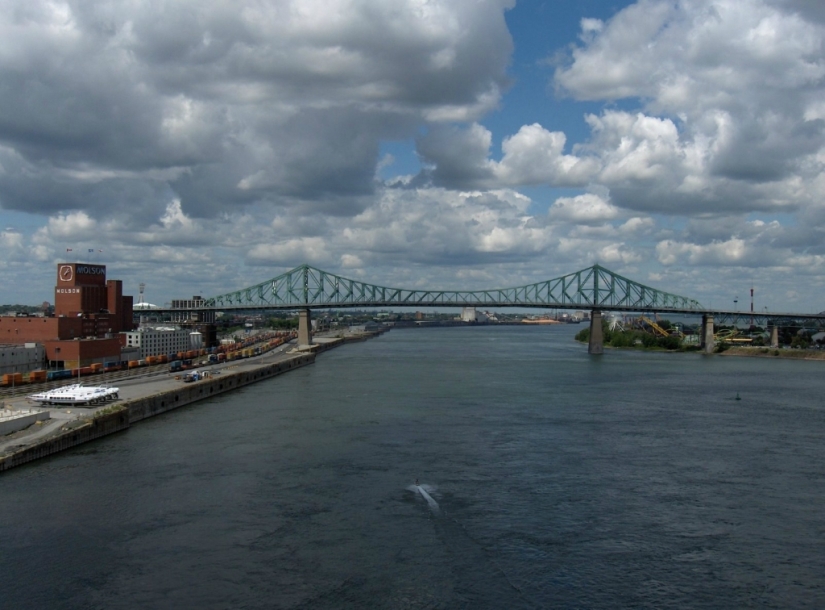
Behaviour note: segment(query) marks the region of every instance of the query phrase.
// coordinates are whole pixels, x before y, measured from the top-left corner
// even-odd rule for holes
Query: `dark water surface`
[[[612,351],[596,359],[571,340],[577,327],[529,328],[505,327],[403,330],[321,355],[314,366],[150,420],[123,433],[0,475],[0,608],[503,608],[824,608],[825,600],[825,363]],[[438,506],[436,510],[411,484],[417,477]]]

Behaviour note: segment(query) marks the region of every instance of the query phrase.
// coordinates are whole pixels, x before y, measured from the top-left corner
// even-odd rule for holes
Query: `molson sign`
[[[64,284],[74,285],[78,283],[82,284],[101,285],[105,285],[106,267],[102,265],[95,265],[68,263],[58,264],[58,281]]]
[[[106,270],[105,266],[83,265],[75,265],[75,271],[77,275],[101,275],[105,276]]]

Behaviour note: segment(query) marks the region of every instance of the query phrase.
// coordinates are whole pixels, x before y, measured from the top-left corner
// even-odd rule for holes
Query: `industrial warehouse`
[[[22,314],[0,316],[0,372],[3,386],[69,377],[144,364],[148,361],[158,362],[177,359],[179,354],[198,353],[217,344],[214,324],[180,319],[174,326],[167,323],[161,326],[136,325],[133,319],[133,296],[123,295],[122,280],[106,280],[106,266],[80,263],[59,263],[57,267],[53,316]]]

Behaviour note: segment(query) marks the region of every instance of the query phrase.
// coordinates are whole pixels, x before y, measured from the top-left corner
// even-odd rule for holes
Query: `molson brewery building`
[[[118,333],[133,330],[133,297],[122,295],[122,282],[118,280],[106,280],[106,266],[75,263],[59,263],[57,267],[57,284],[55,288],[55,317],[0,317],[0,343],[9,344],[39,343],[44,345],[48,366],[71,368],[89,365],[96,362],[106,363],[121,361],[121,339]]]

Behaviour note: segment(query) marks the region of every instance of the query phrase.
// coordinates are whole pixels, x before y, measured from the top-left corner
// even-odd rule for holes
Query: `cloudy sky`
[[[2,303],[52,301],[56,262],[73,259],[105,264],[131,295],[145,281],[147,301],[159,303],[196,294],[211,296],[260,282],[305,262],[353,278],[399,287],[474,288],[512,286],[547,279],[598,263],[627,276],[715,307],[745,307],[750,286],[756,288],[756,310],[821,311],[825,303],[825,3],[813,0],[349,0],[0,0],[0,244]]]

